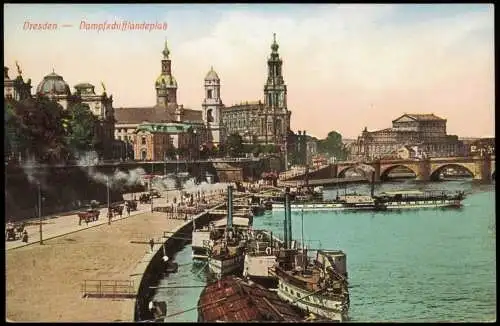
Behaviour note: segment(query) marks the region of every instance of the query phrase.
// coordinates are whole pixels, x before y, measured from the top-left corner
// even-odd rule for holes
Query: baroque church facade
[[[274,34],[270,57],[267,59],[268,73],[266,82],[264,86],[264,100],[243,103],[228,107],[223,106],[221,102],[217,104],[218,111],[215,107],[211,112],[217,112],[213,116],[219,127],[220,133],[227,137],[232,134],[239,134],[242,138],[244,143],[281,145],[287,142],[287,138],[290,130],[290,121],[291,113],[288,109],[287,104],[287,88],[283,77],[282,70],[283,62],[278,53],[279,46],[276,41],[276,35]],[[206,96],[210,95],[210,88],[205,82]],[[216,86],[216,94],[220,94],[220,86]],[[217,85],[221,84],[217,77]]]
[[[185,144],[197,144],[207,140],[206,127],[201,110],[188,109],[178,103],[177,94],[178,84],[172,72],[172,62],[167,42],[166,41],[162,52],[161,71],[155,82],[156,96],[156,105],[148,107],[124,107],[115,109],[116,124],[115,129],[115,138],[125,144],[127,148],[132,148],[135,159],[150,160],[164,160],[167,156],[167,150],[173,148],[178,149]],[[191,138],[195,137],[197,141],[183,141],[188,131]]]
[[[264,100],[226,107],[223,103],[221,95],[221,80],[212,66],[204,78],[204,98],[201,105],[201,110],[188,109],[178,103],[177,98],[178,84],[172,72],[172,63],[167,41],[162,52],[161,71],[155,82],[156,94],[156,105],[149,107],[124,107],[115,109],[116,122],[115,127],[115,138],[130,145],[133,149],[135,159],[160,160],[168,156],[167,152],[173,148],[180,151],[182,144],[190,144],[194,146],[221,147],[229,136],[236,133],[242,136],[244,143],[268,144],[279,145],[283,144],[290,130],[290,119],[291,113],[287,107],[287,90],[282,73],[283,62],[278,53],[279,46],[274,35],[270,56],[267,61],[268,71],[267,81],[264,86]],[[154,146],[156,137],[158,144]],[[189,132],[190,136],[185,135]]]

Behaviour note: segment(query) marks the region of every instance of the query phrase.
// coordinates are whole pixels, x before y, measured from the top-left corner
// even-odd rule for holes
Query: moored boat
[[[247,235],[246,236],[247,231],[244,229],[238,229],[233,226],[233,215],[232,187],[228,186],[228,193],[227,216],[227,223],[222,238],[211,240],[208,249],[208,261],[209,271],[214,274],[219,278],[230,273],[242,274],[244,262],[244,251]]]
[[[333,321],[344,321],[348,320],[348,312],[350,303],[347,279],[347,274],[345,271],[345,254],[341,251],[318,250],[316,258],[313,260],[307,257],[307,250],[299,250],[281,251],[282,255],[278,256],[279,264],[274,267],[273,271],[278,278],[278,296],[284,300],[294,305],[303,310]]]
[[[464,192],[460,191],[455,194],[448,193],[443,191],[429,191],[408,190],[404,191],[391,191],[382,193],[374,197],[376,210],[395,210],[404,209],[427,208],[448,208],[446,207],[454,208],[458,208],[462,206],[462,202],[465,198]]]
[[[270,288],[276,288],[277,284],[277,279],[275,275],[270,272],[270,268],[275,265],[277,256],[281,247],[283,246],[283,241],[277,237],[273,236],[272,232],[268,232],[263,230],[254,230],[249,233],[249,237],[246,248],[244,263],[243,276],[248,278],[253,281]]]
[[[301,248],[296,250],[292,236],[290,200],[287,192],[285,198],[284,248],[280,249],[277,259],[277,263],[269,269],[278,279],[278,287],[277,292],[279,297],[306,312],[334,321],[344,321],[348,319],[349,301],[349,293],[347,279],[346,254],[339,250],[316,250],[317,254],[314,260],[310,258],[304,244],[304,235],[302,234]]]
[[[282,301],[276,293],[250,281],[246,281],[240,278],[230,275],[223,278],[205,287],[200,296],[198,303],[198,322],[238,322],[263,321],[286,322],[296,322],[304,320],[304,314],[290,305]]]
[[[344,210],[371,210],[375,209],[375,202],[372,197],[364,195],[350,194],[351,195],[338,196],[336,199],[328,200],[294,201],[291,204],[291,211],[321,211]],[[273,203],[272,207],[273,211],[285,211],[284,203]]]

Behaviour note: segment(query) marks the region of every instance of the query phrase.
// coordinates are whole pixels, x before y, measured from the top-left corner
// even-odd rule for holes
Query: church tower
[[[286,136],[290,126],[290,113],[287,108],[287,90],[282,73],[282,66],[283,62],[279,56],[278,50],[279,46],[276,41],[276,34],[273,34],[273,42],[271,46],[271,53],[267,62],[268,68],[268,74],[267,81],[264,87],[264,102],[268,113],[267,118],[267,129],[266,138],[268,143],[281,143],[284,141],[283,137]]]
[[[163,56],[161,63],[161,72],[160,76],[156,79],[155,85],[157,93],[157,106],[164,107],[173,106],[177,106],[177,83],[171,72],[171,67],[170,52],[168,48],[167,41],[165,41],[165,46],[162,52]]]
[[[212,67],[204,79],[205,97],[202,106],[202,117],[209,131],[210,137],[210,141],[215,144],[219,145],[222,138],[221,131],[221,111],[223,104],[220,95],[220,81],[219,77]]]

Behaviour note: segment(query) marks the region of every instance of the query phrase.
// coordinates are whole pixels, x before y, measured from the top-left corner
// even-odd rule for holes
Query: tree
[[[18,125],[17,135],[23,135],[17,139],[23,142],[19,145],[26,153],[34,156],[37,161],[46,163],[60,161],[67,158],[68,154],[65,141],[66,130],[64,129],[63,122],[67,116],[62,107],[57,103],[43,96],[40,96],[35,99],[29,98],[15,104],[15,113]]]
[[[233,133],[228,137],[226,145],[227,152],[232,156],[238,156],[243,150],[243,141],[242,136],[236,133]]]
[[[19,153],[24,151],[23,145],[27,143],[23,138],[23,136],[20,132],[20,125],[18,116],[16,115],[15,104],[12,100],[4,100],[4,121],[5,125],[4,144],[4,153],[5,159],[9,159],[10,157],[15,156]]]
[[[346,147],[343,143],[341,134],[335,131],[330,131],[326,138],[318,141],[318,152],[327,154],[335,156],[337,159],[342,160],[346,159],[347,153]]]
[[[94,150],[100,154],[102,153],[103,149],[102,142],[99,136],[99,122],[96,116],[91,111],[88,105],[83,103],[78,103],[71,106],[68,110],[69,116],[67,130],[67,143],[69,148],[76,153],[85,153]]]

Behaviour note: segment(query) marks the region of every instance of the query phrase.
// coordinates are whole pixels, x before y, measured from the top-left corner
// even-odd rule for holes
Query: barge
[[[201,293],[198,303],[198,322],[247,322],[254,321],[285,322],[297,322],[304,321],[304,314],[299,310],[281,300],[276,293],[250,281],[246,281],[240,278],[230,275],[206,286]]]

